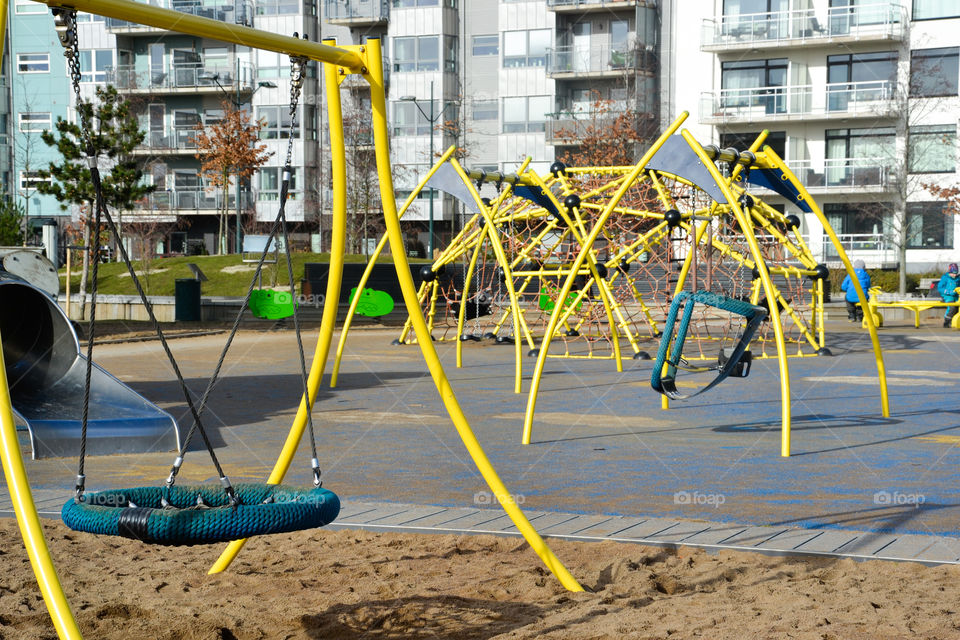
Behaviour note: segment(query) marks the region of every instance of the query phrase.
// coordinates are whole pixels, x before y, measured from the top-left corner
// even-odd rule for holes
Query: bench
[[[879,301],[879,295],[883,291],[878,287],[871,287],[868,293],[868,307],[875,320],[875,324],[879,327],[883,326],[883,317],[877,310],[881,308],[898,308],[913,311],[915,318],[915,328],[920,328],[920,312],[935,308],[960,307],[960,302],[945,302],[935,298],[923,299],[888,301]],[[951,324],[951,328],[960,330],[960,313],[954,315]],[[866,327],[865,320],[862,326]]]

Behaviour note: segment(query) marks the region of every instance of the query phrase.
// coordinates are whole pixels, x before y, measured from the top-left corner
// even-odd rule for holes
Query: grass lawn
[[[196,256],[152,259],[147,267],[141,261],[134,261],[134,266],[148,295],[173,296],[175,292],[175,279],[194,277],[188,263],[196,264],[209,280],[203,284],[203,296],[241,296],[245,294],[257,263],[243,263],[237,254],[217,256]],[[114,262],[99,264],[99,293],[106,294],[137,295],[136,290],[124,264]],[[288,281],[286,259],[281,253],[278,264],[264,264],[262,280],[264,288],[276,284],[284,287]],[[291,255],[295,282],[298,286],[304,274],[304,263],[325,263],[329,261],[329,253],[295,253]],[[78,266],[71,274],[71,292],[79,291],[80,273]],[[344,261],[354,263],[366,263],[366,257],[362,255],[347,255]],[[66,268],[60,269],[61,291],[65,291],[66,277]],[[381,255],[379,263],[392,263],[392,255]],[[411,262],[426,262],[425,260],[411,259]]]

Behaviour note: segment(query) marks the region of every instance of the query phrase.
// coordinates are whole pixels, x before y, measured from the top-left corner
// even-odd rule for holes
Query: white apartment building
[[[864,259],[869,267],[895,267],[899,262],[899,246],[905,245],[908,272],[942,269],[958,258],[958,226],[925,185],[957,185],[956,139],[960,42],[960,3],[941,0],[713,0],[664,4],[664,113],[689,110],[697,124],[689,126],[701,140],[744,149],[763,128],[771,131],[768,141],[811,191],[852,256]],[[829,264],[837,259],[823,243],[822,226],[810,215],[803,217],[803,231],[816,252]],[[695,39],[692,11],[703,10],[696,24],[702,26]],[[770,194],[770,201],[789,207],[783,199]]]

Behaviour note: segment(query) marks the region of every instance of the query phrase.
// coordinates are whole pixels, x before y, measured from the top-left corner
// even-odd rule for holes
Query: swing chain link
[[[76,10],[54,7],[50,9],[54,15],[55,27],[60,43],[63,47],[73,91],[75,96],[78,122],[84,149],[88,156],[87,164],[91,166],[93,162],[89,128],[87,127],[83,117],[83,104],[80,86],[81,77],[79,47],[77,32]]]

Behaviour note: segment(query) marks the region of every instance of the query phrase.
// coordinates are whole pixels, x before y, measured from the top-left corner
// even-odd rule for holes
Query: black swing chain
[[[291,122],[280,197],[280,208],[266,241],[240,309],[237,314],[219,357],[214,371],[200,400],[199,411],[203,412],[210,395],[218,381],[224,361],[238,330],[244,313],[247,308],[253,289],[262,270],[269,248],[282,229],[285,247],[289,247],[286,231],[285,205],[288,198],[290,177],[290,165],[292,161],[293,130],[297,125],[297,106],[303,83],[303,73],[307,58],[291,58]],[[185,455],[196,429],[196,422],[184,438],[178,455],[171,467],[166,483],[168,487],[173,485],[183,463]],[[313,403],[309,404],[307,416],[310,435],[312,456],[311,462],[315,486],[320,486],[320,472],[311,413]],[[298,317],[295,312],[294,319],[301,364],[301,373],[305,397],[309,398],[304,354]],[[291,297],[295,299],[289,253],[287,248],[288,273],[291,280]]]
[[[176,376],[194,420],[200,430],[225,492],[234,507],[240,503],[230,481],[224,473],[205,430],[200,422],[200,414],[185,383],[183,376],[168,344],[124,245],[120,240],[119,231],[104,202],[101,178],[97,165],[96,154],[90,139],[91,131],[80,89],[80,69],[75,10],[52,7],[52,12],[55,18],[55,25],[69,67],[82,138],[95,194],[95,219],[93,231],[93,256],[91,294],[91,308],[88,334],[86,373],[81,431],[81,441],[75,499],[80,503],[83,499],[85,480],[84,472],[92,366],[92,355],[95,327],[101,219],[105,219],[112,235],[117,239],[117,247]]]

